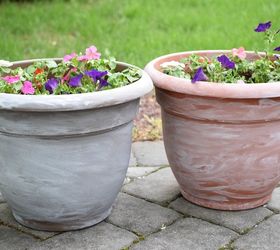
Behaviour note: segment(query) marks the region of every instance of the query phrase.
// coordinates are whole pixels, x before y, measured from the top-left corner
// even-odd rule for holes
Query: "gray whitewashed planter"
[[[57,96],[30,96],[6,94],[0,94],[0,190],[11,209],[15,218],[19,223],[35,229],[57,231],[73,230],[90,226],[102,221],[110,214],[111,208],[123,183],[126,173],[130,156],[132,123],[137,111],[140,97],[152,90],[152,83],[146,73],[142,71],[142,78],[138,81],[125,87],[93,93]],[[24,66],[31,61],[21,61],[14,64]],[[125,67],[129,64],[119,63],[118,67]]]

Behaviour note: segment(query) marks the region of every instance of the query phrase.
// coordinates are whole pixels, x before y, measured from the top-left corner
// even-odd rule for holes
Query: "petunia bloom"
[[[81,80],[83,76],[83,74],[80,74],[71,78],[68,84],[70,85],[68,86],[75,87],[81,86]]]
[[[38,68],[37,68],[34,73],[36,75],[40,74],[44,72],[44,69]]]
[[[107,86],[109,83],[104,79],[102,78],[108,74],[108,72],[106,71],[100,71],[93,69],[94,70],[86,71],[85,74],[90,77],[91,77],[94,82],[98,82],[99,81],[100,88]]]
[[[100,89],[101,88],[109,85],[110,84],[106,81],[108,80],[102,79],[100,79],[99,82]]]
[[[277,47],[273,50],[276,51],[280,51],[280,45],[279,47]]]
[[[74,52],[68,55],[65,55],[63,59],[64,62],[70,61],[71,60],[77,56],[78,55]]]
[[[89,60],[98,59],[99,59],[101,55],[102,54],[98,52],[96,47],[94,46],[90,46],[90,47],[86,49],[86,53],[85,53]]]
[[[73,72],[77,72],[77,68],[73,67],[75,68],[71,68],[67,74],[62,77],[62,82],[61,80],[62,84],[64,81],[68,81],[70,78],[70,74]]]
[[[78,60],[81,61],[87,61],[88,59],[89,58],[85,55],[81,55],[83,56],[78,56]]]
[[[206,81],[208,79],[206,75],[204,73],[202,67],[200,67],[196,72],[191,82],[194,83],[198,81]]]
[[[242,60],[244,60],[246,57],[246,53],[244,48],[242,47],[238,48],[239,49],[233,48],[232,51],[232,55],[235,56],[236,56]]]
[[[94,46],[90,46],[90,47],[86,49],[85,55],[79,56],[78,59],[79,61],[83,61],[92,60],[99,59],[101,55],[102,54],[98,52],[96,47]]]
[[[59,83],[57,79],[56,78],[52,78],[48,80],[45,84],[45,88],[48,92],[49,91],[50,94],[52,94],[57,87]]]
[[[234,69],[235,67],[235,63],[230,60],[226,55],[222,55],[218,57],[217,56],[217,60],[221,63],[224,68],[229,69]]]
[[[100,71],[93,69],[94,70],[87,71],[84,73],[88,76],[92,78],[94,82],[96,82],[109,73],[106,71]]]
[[[271,21],[270,21],[266,23],[259,23],[257,28],[254,29],[255,32],[264,32],[270,28],[271,26]]]
[[[2,79],[6,81],[9,85],[17,82],[20,80],[20,76],[16,75],[17,76],[6,76],[2,78]]]
[[[21,89],[21,91],[22,93],[28,95],[26,94],[30,94],[32,95],[36,92],[35,91],[34,87],[33,87],[31,82],[29,81],[24,81],[23,85]]]

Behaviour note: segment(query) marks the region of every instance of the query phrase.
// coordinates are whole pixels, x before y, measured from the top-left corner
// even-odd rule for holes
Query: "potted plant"
[[[155,84],[157,100],[161,106],[162,114],[164,143],[169,162],[180,187],[182,195],[188,200],[199,205],[215,209],[230,210],[240,210],[256,207],[265,203],[270,199],[272,191],[280,181],[280,136],[279,132],[280,120],[280,57],[269,52],[269,48],[273,43],[280,30],[274,32],[270,30],[271,22],[259,24],[255,31],[259,33],[264,33],[267,46],[265,53],[247,52],[242,48],[224,51],[194,51],[171,54],[157,58],[149,63],[145,68]],[[274,51],[280,51],[280,47],[276,47]]]
[[[57,231],[73,230],[90,226],[103,220],[109,215],[113,203],[123,183],[128,165],[130,155],[132,122],[137,110],[140,97],[152,90],[152,83],[148,75],[137,67],[121,62],[116,62],[114,58],[102,59],[96,47],[92,46],[83,54],[69,54],[62,59],[48,59],[19,61],[12,63],[1,61],[0,74],[0,189],[13,213],[14,217],[19,223],[35,229]]]

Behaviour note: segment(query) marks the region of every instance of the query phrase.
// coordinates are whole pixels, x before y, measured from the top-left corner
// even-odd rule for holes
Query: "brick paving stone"
[[[144,235],[149,234],[158,230],[164,225],[169,225],[181,216],[178,213],[170,209],[166,208],[160,206],[126,194],[120,193],[116,202],[113,210],[111,214],[107,219],[107,221],[122,228]]]
[[[275,188],[277,189],[273,189],[275,190],[273,191],[271,200],[268,202],[267,207],[278,213],[280,212],[280,188]]]
[[[0,249],[3,250],[24,250],[28,249],[33,245],[37,243],[38,241],[33,237],[23,233],[5,226],[0,226]]]
[[[238,232],[241,233],[245,232],[264,219],[264,218],[273,214],[271,211],[263,207],[260,207],[253,209],[241,211],[225,211],[210,209],[195,205],[187,201],[183,198],[179,198],[171,203],[170,207],[186,215],[187,215],[203,219],[216,224],[222,225]]]
[[[132,144],[132,149],[135,156],[137,160],[138,165],[152,166],[156,166],[169,165],[165,151],[163,141],[152,141],[154,142],[148,141],[144,141],[146,142],[136,142]]]
[[[144,199],[153,202],[164,205],[173,200],[180,194],[179,186],[170,168],[169,167],[158,170],[157,172],[151,174],[144,178],[136,180],[128,184],[123,187],[123,191],[130,194]]]
[[[181,250],[185,249],[194,250],[216,250],[223,246],[227,244],[239,235],[229,229],[209,223],[208,222],[193,218],[186,218],[176,222],[172,225],[161,231],[157,233],[153,234],[146,238],[147,239],[135,245],[130,249],[137,250],[145,250],[149,249],[158,250]]]
[[[58,233],[53,232],[49,232],[34,230],[21,225],[15,220],[10,209],[7,204],[3,203],[4,204],[0,204],[0,222],[2,221],[3,223],[19,230],[35,236],[43,240],[53,236],[57,234]],[[1,250],[1,246],[0,248]]]
[[[159,167],[129,167],[127,173],[127,175],[126,176],[130,178],[136,178],[144,176],[153,172],[159,169]]]
[[[137,162],[135,157],[132,151],[131,150],[129,165],[129,167],[136,167],[137,166]]]
[[[247,234],[242,236],[237,240],[233,243],[234,249],[239,250],[275,250],[280,249],[280,215],[274,215],[265,221],[261,223]]]
[[[126,177],[123,183],[123,185],[125,185],[131,182],[135,179],[138,178],[138,179],[143,178],[147,175],[159,169],[161,167],[143,167],[139,166],[141,167],[129,167],[127,171]]]
[[[87,229],[86,229],[64,233],[47,240],[29,249],[32,250],[80,250],[78,249],[86,250],[90,250],[94,249],[99,250],[117,250],[121,249],[126,248],[133,243],[133,241],[139,238],[134,234],[125,230],[104,222],[101,223]]]

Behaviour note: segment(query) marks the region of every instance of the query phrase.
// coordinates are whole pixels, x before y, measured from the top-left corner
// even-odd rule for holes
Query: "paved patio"
[[[103,222],[95,226],[82,230],[63,233],[35,231],[22,226],[15,222],[5,202],[0,196],[0,250],[12,250],[31,249],[35,250],[52,249],[66,250],[91,249],[101,250],[128,249],[141,249],[200,250],[204,249],[215,250],[237,249],[250,250],[271,250],[280,249],[280,188],[275,189],[271,202],[265,206],[250,210],[238,212],[229,212],[213,210],[200,207],[188,202],[181,197],[177,183],[168,165],[162,141],[155,142],[135,142],[133,146],[130,165],[122,191],[119,195],[111,215]]]

